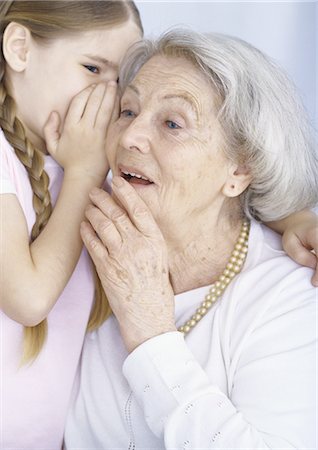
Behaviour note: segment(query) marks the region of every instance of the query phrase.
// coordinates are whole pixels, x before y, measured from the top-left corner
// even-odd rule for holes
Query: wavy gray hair
[[[159,54],[170,57],[183,57],[192,62],[208,77],[219,100],[218,119],[222,127],[225,141],[224,151],[230,160],[247,166],[252,176],[252,182],[240,197],[245,215],[264,221],[278,220],[304,208],[314,206],[318,201],[318,163],[312,130],[293,84],[279,67],[260,51],[249,44],[237,38],[219,34],[204,35],[187,29],[172,29],[155,41],[146,40],[135,44],[127,56],[121,68],[120,85],[122,89],[133,80],[140,68],[152,57]]]

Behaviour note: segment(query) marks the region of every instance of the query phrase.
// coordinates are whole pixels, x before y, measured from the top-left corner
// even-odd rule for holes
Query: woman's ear
[[[247,188],[251,181],[252,177],[248,169],[245,165],[240,166],[236,165],[230,165],[228,177],[224,185],[222,190],[223,194],[227,197],[237,197]]]
[[[9,66],[13,71],[20,72],[24,71],[27,65],[28,61],[30,47],[31,35],[30,31],[22,25],[15,22],[11,22],[6,28],[3,37],[3,53],[6,61]]]

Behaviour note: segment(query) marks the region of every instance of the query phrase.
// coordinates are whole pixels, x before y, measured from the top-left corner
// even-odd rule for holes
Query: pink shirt
[[[47,341],[39,356],[32,365],[19,367],[22,346],[23,326],[7,317],[4,313],[0,311],[0,449],[56,450],[61,448],[65,419],[74,377],[80,354],[93,298],[94,288],[89,259],[84,249],[72,276],[55,306],[48,316],[48,336]],[[35,220],[35,215],[32,204],[32,192],[26,170],[15,155],[13,150],[6,140],[0,129],[0,152],[1,156],[0,175],[0,194],[12,193],[16,195],[24,213],[30,233]],[[45,156],[45,169],[50,178],[50,191],[54,205],[61,186],[64,170],[49,156]],[[18,272],[15,279],[19,282]]]

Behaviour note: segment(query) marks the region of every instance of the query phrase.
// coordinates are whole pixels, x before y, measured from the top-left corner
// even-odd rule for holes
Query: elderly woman
[[[317,202],[317,162],[307,134],[307,126],[288,80],[261,52],[238,39],[217,35],[205,36],[181,30],[168,33],[156,43],[140,43],[126,60],[121,77],[123,92],[120,115],[109,132],[108,156],[113,174],[113,196],[97,189],[91,196],[94,205],[86,209],[89,223],[82,225],[82,236],[96,266],[114,313],[98,330],[87,336],[65,435],[65,448],[124,449],[214,449],[315,448],[315,292],[310,283],[309,270],[290,260],[282,250],[279,236],[256,220],[273,221]]]

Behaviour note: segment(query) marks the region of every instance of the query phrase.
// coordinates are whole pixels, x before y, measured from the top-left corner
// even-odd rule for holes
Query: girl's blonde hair
[[[1,44],[5,29],[10,22],[16,22],[28,28],[34,39],[42,41],[94,29],[121,24],[132,18],[142,32],[142,26],[139,13],[133,1],[118,0],[110,1],[53,1],[0,1],[0,36]],[[27,170],[33,193],[33,205],[36,215],[36,220],[31,231],[31,242],[37,238],[47,223],[52,211],[52,207],[49,189],[49,178],[44,169],[44,156],[27,138],[23,125],[16,116],[16,106],[14,100],[7,90],[5,82],[5,61],[1,45],[0,58],[0,125],[8,141],[12,146],[18,158]],[[47,321],[45,320],[34,327],[25,327],[24,336],[23,362],[30,361],[37,357],[45,341],[47,333]],[[88,331],[96,328],[104,322],[111,312],[110,307],[98,277],[95,271],[95,299],[88,325]]]

